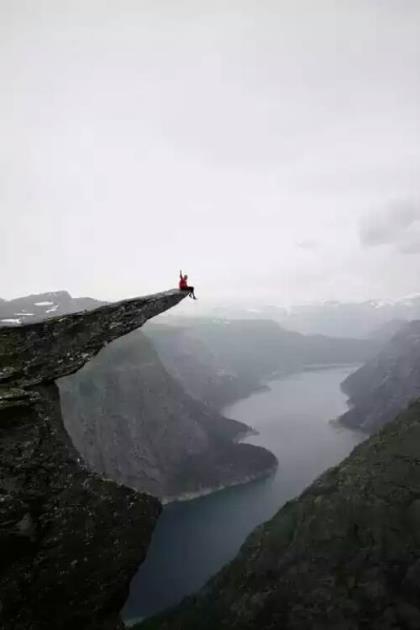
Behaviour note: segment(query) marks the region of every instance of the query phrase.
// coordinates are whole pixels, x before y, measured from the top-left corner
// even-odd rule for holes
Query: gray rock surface
[[[171,613],[146,621],[140,630],[419,630],[420,621],[420,402],[416,402],[380,432],[356,448],[344,462],[325,473],[296,499],[287,503],[274,518],[254,531],[242,548],[238,557],[215,577],[195,596],[187,599]]]
[[[103,479],[85,468],[64,429],[55,379],[78,370],[107,343],[139,327],[149,318],[177,304],[185,296],[177,290],[103,306],[93,311],[58,317],[37,324],[0,328],[0,627],[9,630],[44,630],[84,628],[91,630],[120,628],[119,612],[126,598],[130,581],[145,554],[153,528],[160,511],[158,500]]]

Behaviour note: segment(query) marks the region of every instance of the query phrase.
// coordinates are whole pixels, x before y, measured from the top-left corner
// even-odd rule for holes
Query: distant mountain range
[[[395,300],[371,300],[360,302],[345,302],[333,301],[293,306],[286,308],[279,304],[264,305],[236,306],[229,305],[214,307],[209,314],[217,318],[236,319],[269,319],[277,322],[289,329],[306,334],[320,334],[336,337],[348,337],[365,338],[375,334],[377,330],[389,322],[398,320],[409,321],[420,318],[420,293]]]
[[[9,326],[14,325],[33,323],[49,317],[57,316],[92,309],[105,303],[105,302],[89,298],[74,298],[66,291],[59,291],[57,292],[49,292],[22,297],[8,301],[4,300],[0,300],[0,326],[5,325]]]

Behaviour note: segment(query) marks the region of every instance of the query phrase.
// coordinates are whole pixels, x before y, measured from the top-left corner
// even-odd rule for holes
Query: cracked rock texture
[[[415,630],[420,628],[420,402],[416,402],[380,432],[356,448],[344,462],[326,472],[296,499],[286,504],[274,518],[254,531],[242,548],[238,557],[215,577],[195,596],[187,599],[171,613],[150,620],[141,626],[142,630],[389,630]]]
[[[62,423],[58,389],[54,381],[79,369],[107,343],[139,327],[148,319],[177,304],[185,295],[176,290],[103,306],[92,311],[62,316],[26,326],[0,329],[0,627],[9,630],[44,630],[84,628],[91,630],[121,629],[119,612],[126,599],[130,581],[144,557],[153,528],[161,509],[158,500],[106,480],[86,469],[70,441]]]

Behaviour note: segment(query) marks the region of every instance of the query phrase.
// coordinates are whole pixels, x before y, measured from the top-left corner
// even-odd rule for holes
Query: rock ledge
[[[161,509],[158,500],[106,480],[88,471],[72,445],[63,425],[56,379],[77,371],[109,342],[141,326],[150,318],[174,306],[186,296],[174,290],[103,306],[94,310],[67,315],[24,326],[0,327],[0,626],[12,630],[44,630],[84,628],[91,630],[110,630],[122,627],[119,612],[125,601],[131,579],[145,555],[152,531]]]

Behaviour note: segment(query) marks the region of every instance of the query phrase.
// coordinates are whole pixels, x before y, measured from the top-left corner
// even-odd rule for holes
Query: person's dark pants
[[[194,288],[193,286],[189,286],[184,289],[181,289],[188,292],[188,295],[194,299],[196,299],[196,297],[194,292]]]

